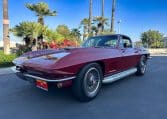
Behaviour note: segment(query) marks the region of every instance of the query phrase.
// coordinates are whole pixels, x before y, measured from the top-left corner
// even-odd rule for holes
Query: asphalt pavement
[[[148,62],[148,66],[146,74],[144,76],[140,77],[133,75],[108,85],[104,85],[99,95],[92,101],[87,103],[83,103],[76,100],[71,93],[70,89],[53,89],[48,92],[42,90],[37,88],[33,85],[28,82],[21,80],[11,73],[9,74],[0,75],[0,119],[167,119],[167,57],[159,56],[155,56]]]

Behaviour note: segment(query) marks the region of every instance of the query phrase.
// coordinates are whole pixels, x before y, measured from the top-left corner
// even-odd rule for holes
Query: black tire
[[[144,75],[146,70],[147,63],[147,59],[146,56],[142,55],[138,64],[137,65],[137,70],[136,75],[139,76]]]
[[[26,77],[22,74],[24,73],[18,72],[16,73],[17,77],[18,77],[23,80],[26,80],[27,81]]]
[[[103,75],[100,65],[96,63],[91,63],[82,68],[80,72],[77,75],[76,79],[74,79],[72,88],[73,92],[74,96],[81,101],[82,101],[86,102],[91,100],[95,98],[98,94],[101,88]]]

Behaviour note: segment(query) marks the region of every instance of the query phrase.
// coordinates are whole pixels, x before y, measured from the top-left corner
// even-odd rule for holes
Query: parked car
[[[146,70],[147,60],[150,56],[149,52],[143,48],[133,47],[131,39],[127,35],[116,34],[114,35],[108,35],[91,37],[86,40],[80,48],[66,48],[58,50],[53,49],[47,50],[43,50],[31,52],[26,53],[21,56],[13,61],[16,66],[16,74],[23,79],[32,82],[36,84],[36,86],[47,91],[51,84],[56,84],[58,88],[67,87],[72,87],[73,93],[79,100],[84,101],[89,101],[96,97],[100,90],[103,83],[110,83],[117,80],[132,74],[140,75],[144,75]]]

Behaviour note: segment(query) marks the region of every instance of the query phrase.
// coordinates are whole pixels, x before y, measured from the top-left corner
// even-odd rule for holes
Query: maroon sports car
[[[145,73],[147,60],[150,56],[147,50],[143,48],[133,47],[131,39],[128,36],[117,34],[113,35],[108,35],[91,37],[86,40],[80,48],[66,48],[58,50],[51,49],[49,50],[45,50],[30,52],[24,54],[12,62],[16,65],[16,74],[23,79],[32,82],[36,84],[36,86],[42,89],[47,90],[51,85],[56,84],[57,88],[68,87],[72,87],[74,94],[79,100],[84,101],[88,101],[96,97],[99,92],[101,87],[103,83],[110,83],[124,77],[135,73],[137,75],[142,75]]]

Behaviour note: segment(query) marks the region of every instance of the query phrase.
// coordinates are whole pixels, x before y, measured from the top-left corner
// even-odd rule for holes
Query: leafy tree
[[[42,24],[43,26],[44,24],[44,17],[49,16],[56,16],[57,14],[57,12],[55,11],[51,11],[49,8],[48,4],[47,4],[43,2],[40,2],[36,4],[31,4],[27,3],[26,6],[27,8],[34,12],[35,12],[35,13],[38,18],[38,22]]]
[[[45,37],[45,40],[46,38],[48,42],[52,42],[53,41],[57,43],[59,43],[64,42],[62,41],[66,38],[64,36],[56,32],[56,30],[47,29]]]
[[[149,46],[147,47],[156,48],[160,48],[164,47],[163,36],[163,34],[158,31],[154,30],[149,30],[147,31],[142,33],[141,35],[141,39],[143,44]]]
[[[65,39],[67,40],[76,41],[74,42],[79,42],[80,40],[80,38],[81,34],[79,30],[75,28],[76,29],[72,29],[70,32],[70,28],[69,30],[68,26],[64,25],[61,25],[57,26],[56,30],[47,29],[45,39],[46,39],[50,42],[54,41],[54,42],[59,44],[63,42]]]
[[[56,32],[61,35],[64,36],[65,39],[68,39],[70,35],[70,28],[69,30],[68,26],[64,25],[58,25],[56,29]]]
[[[134,45],[137,47],[143,47],[143,45],[142,41],[137,41],[133,43],[135,44]]]

